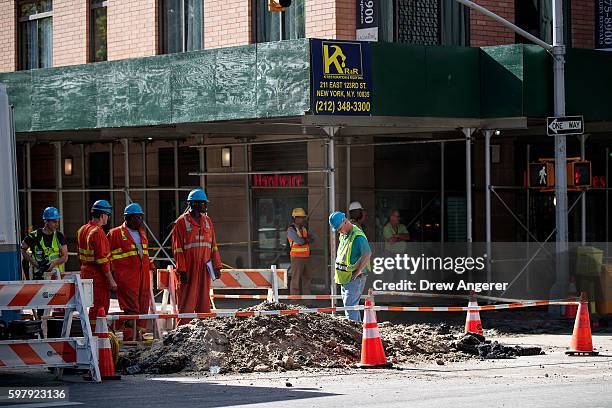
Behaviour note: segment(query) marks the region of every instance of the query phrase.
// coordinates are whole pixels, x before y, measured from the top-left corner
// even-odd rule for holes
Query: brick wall
[[[475,47],[495,45],[511,44],[515,42],[515,34],[511,30],[504,27],[499,23],[474,10],[470,10],[470,45]],[[514,22],[515,15],[514,0],[477,0],[478,4],[499,15],[512,22]]]
[[[107,30],[108,60],[115,60],[156,55],[158,46],[158,33],[157,26],[158,16],[156,0],[108,0],[107,17]]]
[[[0,72],[5,72],[14,71],[16,68],[16,10],[14,1],[6,0],[0,0]]]
[[[571,14],[572,18],[571,25],[571,33],[572,39],[571,46],[575,48],[594,48],[595,25],[594,18],[594,7],[595,1],[576,0],[572,0],[571,5]]]
[[[55,0],[53,3],[53,66],[61,66],[87,63],[88,29],[88,2],[81,0]]]
[[[227,0],[206,0],[204,3],[204,49],[248,44],[252,42],[252,30],[251,25],[252,17],[251,0],[244,0],[228,2]]]
[[[335,2],[326,0],[305,0],[305,25],[306,37],[311,38],[355,39],[355,0],[336,0]]]

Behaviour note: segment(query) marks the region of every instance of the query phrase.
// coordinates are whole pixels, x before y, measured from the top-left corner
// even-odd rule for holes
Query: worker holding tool
[[[29,233],[24,239],[21,244],[21,252],[24,259],[34,268],[33,279],[38,280],[44,279],[44,273],[56,270],[61,273],[64,269],[64,265],[68,258],[68,253],[66,240],[64,236],[58,229],[59,221],[61,217],[58,209],[54,207],[47,207],[43,212],[44,227],[35,230]]]
[[[117,291],[117,285],[110,271],[110,246],[105,233],[102,227],[108,223],[112,213],[112,206],[107,200],[98,200],[93,205],[90,212],[90,222],[80,227],[77,233],[77,247],[81,268],[81,274],[83,279],[93,279],[93,306],[89,310],[89,320],[94,328],[98,310],[102,307],[107,314],[110,306],[110,291]]]
[[[335,282],[341,285],[341,293],[343,302],[345,307],[354,306],[358,305],[366,283],[366,276],[370,269],[370,265],[371,249],[364,233],[357,225],[353,225],[344,213],[336,211],[330,214],[329,219],[329,223],[333,230],[339,233],[340,237],[336,256],[335,267]],[[354,321],[361,321],[360,311],[344,311],[347,318]]]
[[[172,233],[172,244],[180,285],[178,291],[178,304],[180,313],[205,313],[210,312],[210,303],[209,292],[211,279],[219,278],[222,264],[217,245],[213,224],[207,213],[208,197],[203,189],[194,189],[189,194],[187,200],[189,205],[188,210],[175,221]],[[180,324],[188,323],[189,319],[182,319]]]
[[[307,215],[303,208],[296,208],[292,210],[293,223],[287,228],[287,237],[290,248],[291,272],[290,295],[301,294],[307,295],[311,293],[311,272],[309,264],[310,256],[310,244],[314,242],[314,236],[308,232],[305,226]],[[300,293],[300,282],[302,286],[302,290]]]
[[[125,222],[120,226],[110,230],[108,236],[110,247],[111,270],[117,285],[117,295],[120,307],[125,314],[148,314],[151,302],[150,271],[155,269],[154,263],[150,260],[148,252],[148,239],[143,226],[144,213],[139,203],[132,203],[124,208],[124,216]],[[137,333],[137,338],[141,339],[146,330],[146,321],[139,320],[135,329]],[[130,335],[126,335],[124,330],[124,337],[129,339]]]

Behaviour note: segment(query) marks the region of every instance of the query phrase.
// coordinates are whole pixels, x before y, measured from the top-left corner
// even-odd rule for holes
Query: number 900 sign
[[[364,11],[363,9],[364,17],[364,21],[366,24],[370,24],[374,23],[374,0],[368,0],[363,3],[364,5]]]

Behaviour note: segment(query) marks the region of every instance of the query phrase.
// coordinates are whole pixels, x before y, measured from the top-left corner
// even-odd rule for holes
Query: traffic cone
[[[99,308],[96,321],[95,335],[98,339],[98,362],[101,376],[103,380],[116,380],[121,379],[121,375],[116,375],[109,332],[104,308]]]
[[[478,334],[482,336],[483,332],[482,324],[479,312],[478,310],[468,310],[466,317],[465,329],[465,333],[474,333]],[[475,292],[473,290],[470,294],[470,298],[469,300],[468,307],[478,307],[478,305]]]
[[[586,292],[582,292],[581,299],[576,317],[572,338],[570,346],[570,350],[566,351],[566,354],[572,356],[597,356],[599,353],[593,349],[588,304],[588,300]]]
[[[367,298],[365,304],[363,330],[361,353],[361,360],[356,366],[360,368],[385,368],[392,367],[392,363],[387,361],[381,339],[377,323],[376,314],[373,309],[374,303],[371,298]]]

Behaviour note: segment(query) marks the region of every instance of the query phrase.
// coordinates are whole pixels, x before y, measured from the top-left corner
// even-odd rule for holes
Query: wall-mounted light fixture
[[[221,150],[221,159],[222,167],[231,167],[232,158],[231,155],[231,147],[223,147]]]
[[[68,157],[64,158],[64,175],[67,176],[71,176],[73,173],[73,158],[71,157]]]

